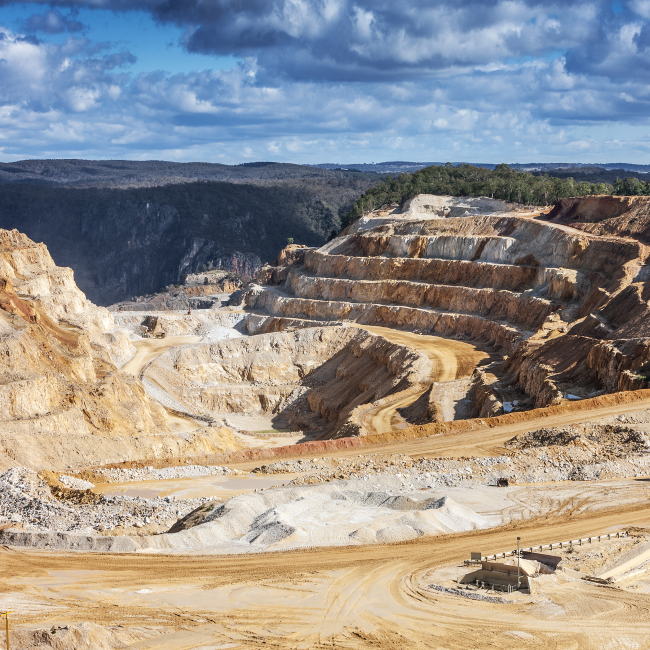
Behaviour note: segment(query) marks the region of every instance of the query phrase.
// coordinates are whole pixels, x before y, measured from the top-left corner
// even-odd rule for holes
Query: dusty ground
[[[144,339],[135,341],[132,343],[137,350],[135,356],[122,367],[122,372],[139,377],[142,371],[147,364],[171,348],[196,343],[201,340],[201,336],[173,336],[162,339]]]
[[[589,436],[565,454],[536,445],[507,449],[504,444],[518,434],[600,420],[610,427],[620,415],[641,422],[650,398],[597,404],[584,409],[548,412],[539,417],[484,420],[482,427],[407,427],[395,411],[419,397],[420,379],[409,384],[411,390],[380,401],[381,392],[362,404],[375,403],[363,414],[364,426],[374,437],[366,447],[302,447],[309,457],[352,459],[361,467],[362,455],[385,459],[401,453],[414,459],[410,469],[379,478],[370,472],[352,479],[369,491],[387,488],[428,498],[447,497],[489,519],[493,528],[436,536],[426,535],[403,543],[326,547],[236,556],[199,556],[206,548],[191,549],[195,555],[165,555],[163,539],[152,535],[148,554],[41,552],[0,546],[0,610],[11,609],[22,636],[14,638],[14,647],[80,650],[117,647],[213,650],[220,648],[521,648],[586,649],[650,648],[650,584],[645,578],[611,587],[571,580],[543,581],[540,593],[510,604],[478,602],[432,590],[435,573],[449,571],[477,550],[487,554],[514,548],[518,536],[525,547],[632,528],[650,528],[650,483],[644,477],[564,483],[543,482],[546,471],[565,474],[576,450],[597,463],[604,449],[629,477],[646,466],[642,438],[633,450],[637,465],[605,446],[591,449]],[[347,320],[360,316],[373,322],[480,341],[512,356],[518,342],[539,329],[537,356],[514,358],[519,384],[543,406],[563,400],[588,369],[609,390],[643,388],[643,379],[611,364],[614,355],[628,355],[627,367],[638,370],[649,352],[642,339],[646,332],[645,277],[634,266],[641,253],[627,242],[580,236],[568,226],[541,226],[529,219],[513,222],[507,231],[492,217],[477,221],[454,217],[443,222],[450,232],[438,237],[439,219],[414,232],[416,216],[395,225],[392,237],[358,236],[345,255],[368,258],[363,278],[343,277],[355,264],[339,258],[340,273],[288,277],[295,294],[278,291],[251,305],[285,318]],[[226,497],[259,489],[293,495],[293,504],[305,499],[301,487],[273,490],[276,484],[306,477],[301,476],[207,477],[115,484],[97,490],[162,499]],[[363,327],[427,358],[431,368],[429,382],[443,382],[469,376],[489,355],[470,343],[382,327]],[[410,280],[373,277],[375,263],[390,243],[389,258],[414,259],[430,248],[429,256],[451,257],[459,276],[476,260],[465,286],[451,276],[421,303],[421,288]],[[537,483],[500,489],[485,484],[486,458],[517,454],[517,473],[538,471]],[[199,341],[198,335],[137,342],[137,354],[122,370],[138,378],[151,361],[170,349]],[[256,418],[247,442],[259,448],[292,444],[296,438],[272,418]],[[628,297],[606,309],[578,292],[591,286],[592,273],[606,273],[608,295]],[[594,332],[612,340],[638,338],[636,350],[602,346],[587,360],[585,342]],[[604,573],[611,569],[611,553],[593,548],[590,556],[566,558]],[[281,507],[263,512],[249,508],[251,527],[279,526],[283,512]],[[576,320],[578,304],[597,315],[568,337],[564,349],[553,343]],[[250,471],[277,450],[265,448],[256,459],[229,464]],[[355,391],[374,371],[351,365]],[[176,432],[190,432],[197,424],[175,415]],[[618,314],[634,314],[634,328],[623,331]],[[263,501],[269,493],[238,498],[241,504]],[[489,274],[499,291],[483,286],[483,274]],[[217,524],[229,526],[228,513],[219,512]],[[583,350],[570,367],[563,368],[575,350]],[[394,353],[386,352],[380,361],[388,368]],[[445,266],[426,262],[432,275]],[[29,628],[47,630],[29,639]],[[339,498],[336,505],[356,516]],[[255,457],[249,448],[237,458]],[[442,479],[427,470],[435,464]],[[577,252],[584,266],[574,269]],[[562,307],[562,323],[552,308]],[[570,445],[571,430],[561,444]],[[634,550],[628,543],[621,556]]]
[[[509,548],[518,534],[529,545],[580,537],[624,525],[647,526],[650,521],[650,506],[635,504],[628,507],[535,519],[500,529],[416,540],[397,545],[311,550],[264,556],[230,558],[60,555],[0,550],[5,571],[0,579],[0,607],[21,608],[16,623],[44,627],[90,620],[103,625],[144,625],[168,628],[153,641],[131,646],[142,648],[323,648],[330,647],[347,648],[521,648],[523,644],[543,648],[645,648],[650,634],[650,595],[577,583],[556,587],[532,604],[505,606],[471,601],[430,591],[427,575],[432,569],[460,562],[473,550]]]

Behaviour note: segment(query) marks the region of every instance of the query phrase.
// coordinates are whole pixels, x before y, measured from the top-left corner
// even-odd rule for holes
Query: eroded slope
[[[204,441],[188,440],[172,432],[165,410],[157,403],[149,399],[140,381],[120,372],[118,367],[134,354],[127,332],[116,329],[110,311],[93,306],[76,286],[70,269],[56,267],[44,245],[35,243],[17,231],[0,231],[0,466],[19,464],[32,467],[62,468],[173,454],[178,455],[195,448],[204,449]]]
[[[486,414],[543,406],[613,390],[648,387],[646,365],[650,361],[649,330],[650,268],[647,264],[649,249],[641,241],[579,230],[556,223],[559,219],[488,199],[472,200],[420,195],[399,210],[370,213],[319,250],[303,249],[290,266],[265,269],[261,275],[268,287],[251,289],[246,297],[249,306],[280,317],[346,321],[406,329],[487,344],[507,358],[498,384],[493,375],[476,378],[480,385],[471,400],[482,395],[478,410]],[[590,222],[611,216],[613,201],[621,212],[643,202],[617,197],[588,197]],[[435,409],[428,409],[428,416],[435,420]],[[492,406],[482,409],[487,398]]]

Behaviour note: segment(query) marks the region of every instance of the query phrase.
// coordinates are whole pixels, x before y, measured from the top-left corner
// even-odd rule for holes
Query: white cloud
[[[171,75],[163,72],[129,74],[130,53],[101,49],[87,37],[47,43],[0,27],[0,131],[5,159],[75,151],[98,157],[191,157],[235,161],[272,156],[287,160],[362,159],[402,158],[508,160],[521,155],[520,148],[556,159],[567,156],[565,149],[597,155],[620,151],[607,129],[625,130],[629,156],[647,156],[650,91],[650,50],[644,53],[638,42],[650,13],[650,0],[636,0],[628,5],[636,13],[609,20],[603,37],[604,6],[597,2],[546,3],[520,0],[497,0],[493,3],[410,0],[400,3],[363,0],[273,0],[255,4],[242,0],[239,14],[223,0],[208,3],[153,0],[134,0],[129,6],[146,9],[163,21],[171,19],[186,29],[187,45],[214,52],[224,38],[242,62],[234,68]],[[103,7],[118,7],[117,0],[97,0]],[[176,17],[162,15],[166,6]]]

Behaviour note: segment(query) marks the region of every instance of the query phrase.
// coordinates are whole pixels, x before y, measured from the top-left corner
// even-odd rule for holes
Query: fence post
[[[0,616],[4,616],[6,620],[6,646],[7,650],[10,650],[9,639],[9,625],[8,614],[13,612],[11,611],[13,610],[8,610],[8,611],[0,613]]]

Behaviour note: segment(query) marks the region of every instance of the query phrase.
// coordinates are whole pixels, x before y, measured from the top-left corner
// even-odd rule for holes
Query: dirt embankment
[[[210,344],[202,344],[171,351],[160,356],[146,367],[143,374],[143,381],[161,390],[188,413],[214,417],[228,413],[273,414],[303,431],[320,431],[321,436],[339,428],[349,412],[358,405],[372,402],[384,396],[418,384],[429,376],[431,360],[414,350],[359,329],[340,326],[264,334],[250,339],[244,338]]]
[[[623,196],[598,196],[564,199],[560,200],[546,217],[551,222],[568,225],[573,228],[594,234],[633,238],[650,245],[650,197],[642,196],[635,197]]]
[[[289,272],[286,282],[286,290],[297,297],[305,299],[359,303],[399,304],[412,307],[425,307],[445,312],[474,314],[490,320],[505,320],[526,330],[538,330],[546,319],[560,307],[543,298],[487,288],[474,288],[423,283],[406,280],[352,280],[341,278],[324,278],[307,276],[297,272]]]
[[[2,282],[0,321],[0,467],[19,465],[35,468],[59,469],[157,457],[167,458],[232,448],[219,443],[208,429],[189,435],[175,432],[163,406],[148,397],[141,381],[118,369],[136,353],[125,330],[116,329],[111,313],[90,303],[76,286],[71,269],[56,268],[44,244],[36,244],[17,231],[0,231],[0,278]]]

